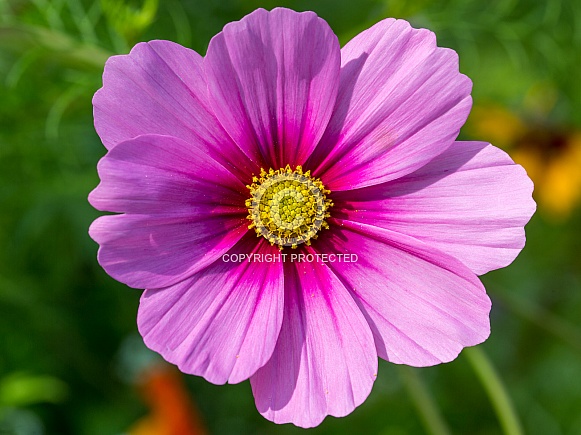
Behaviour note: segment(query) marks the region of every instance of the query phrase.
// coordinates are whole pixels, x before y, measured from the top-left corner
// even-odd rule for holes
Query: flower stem
[[[464,353],[487,393],[502,427],[505,435],[523,435],[523,429],[510,398],[503,383],[488,357],[480,347],[472,347],[464,349]]]
[[[405,386],[410,397],[420,416],[427,433],[434,435],[451,435],[451,431],[441,414],[429,391],[418,375],[415,369],[407,366],[398,366],[399,371]]]

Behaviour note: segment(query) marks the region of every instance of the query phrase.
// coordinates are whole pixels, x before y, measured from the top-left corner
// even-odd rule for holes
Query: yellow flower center
[[[257,235],[265,237],[272,245],[277,244],[281,249],[286,246],[295,248],[302,243],[310,244],[310,239],[316,239],[318,231],[322,228],[328,228],[325,218],[330,216],[328,210],[334,204],[324,196],[331,192],[325,189],[322,183],[319,179],[311,177],[310,171],[303,173],[300,165],[293,171],[288,164],[284,169],[266,171],[261,169],[260,177],[253,177],[253,184],[248,186],[251,196],[246,202],[249,212],[248,219],[252,221],[248,228],[255,228]]]

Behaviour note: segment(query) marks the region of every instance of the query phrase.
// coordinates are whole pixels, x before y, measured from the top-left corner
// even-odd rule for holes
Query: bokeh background
[[[473,79],[474,109],[460,138],[488,140],[508,151],[533,177],[538,210],[527,228],[527,246],[511,266],[482,277],[493,301],[491,338],[481,346],[463,353],[453,363],[415,370],[381,362],[378,379],[368,400],[345,419],[327,418],[312,434],[498,434],[581,435],[581,9],[575,0],[473,0],[324,0],[320,1],[148,0],[0,0],[0,434],[167,435],[220,434],[296,434],[304,432],[290,425],[277,426],[263,419],[256,411],[249,384],[215,386],[199,378],[180,374],[143,346],[134,322],[140,293],[109,278],[96,262],[97,245],[86,235],[89,224],[100,214],[87,204],[87,195],[97,184],[96,163],[106,152],[92,126],[91,96],[100,87],[103,64],[109,55],[125,53],[139,40],[171,39],[204,54],[210,39],[229,21],[237,20],[258,7],[288,6],[297,10],[313,10],[330,23],[342,43],[379,20],[390,16],[408,19],[414,26],[435,30],[439,45],[458,50],[461,71]]]

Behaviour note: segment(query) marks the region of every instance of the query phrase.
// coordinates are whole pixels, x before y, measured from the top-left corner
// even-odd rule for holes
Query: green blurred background
[[[97,184],[96,163],[106,152],[93,128],[91,97],[101,85],[102,66],[109,55],[125,53],[138,41],[168,38],[204,54],[210,39],[229,21],[237,20],[258,7],[286,6],[298,10],[313,10],[330,23],[342,43],[379,20],[390,16],[407,19],[415,26],[435,30],[439,44],[459,51],[461,71],[473,79],[474,110],[460,137],[487,140],[507,150],[534,178],[538,212],[527,227],[527,246],[511,266],[482,277],[493,301],[491,338],[474,351],[464,351],[456,361],[435,368],[413,369],[380,362],[379,376],[369,399],[346,419],[327,418],[312,434],[498,434],[581,435],[581,135],[581,10],[575,0],[505,0],[473,1],[448,0],[274,1],[86,0],[0,0],[0,434],[172,435],[213,434],[291,434],[303,432],[290,425],[277,426],[263,419],[256,411],[249,384],[214,386],[199,378],[178,374],[143,346],[134,324],[140,294],[109,278],[96,262],[97,245],[86,235],[89,224],[100,214],[87,203],[87,195]]]

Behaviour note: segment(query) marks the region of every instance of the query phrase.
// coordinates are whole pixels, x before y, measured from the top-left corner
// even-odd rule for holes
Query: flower
[[[90,227],[90,235],[100,246],[98,260],[110,276],[132,287],[143,289],[138,315],[138,327],[147,345],[186,373],[199,375],[216,384],[240,382],[249,378],[259,413],[277,423],[291,422],[304,428],[319,424],[326,415],[345,416],[367,398],[377,374],[377,356],[397,364],[427,366],[453,360],[464,347],[475,345],[488,338],[490,301],[477,275],[509,264],[524,246],[524,227],[534,211],[531,180],[504,152],[485,142],[454,142],[471,108],[471,80],[458,72],[458,57],[453,50],[437,47],[432,31],[411,28],[405,20],[386,19],[363,32],[342,48],[327,23],[312,13],[278,8],[269,12],[261,9],[230,25],[212,39],[205,57],[169,41],[153,41],[136,45],[129,55],[110,57],[105,68],[102,87],[94,97],[95,126],[108,152],[98,165],[101,183],[89,196],[93,207],[118,214],[99,217]]]

